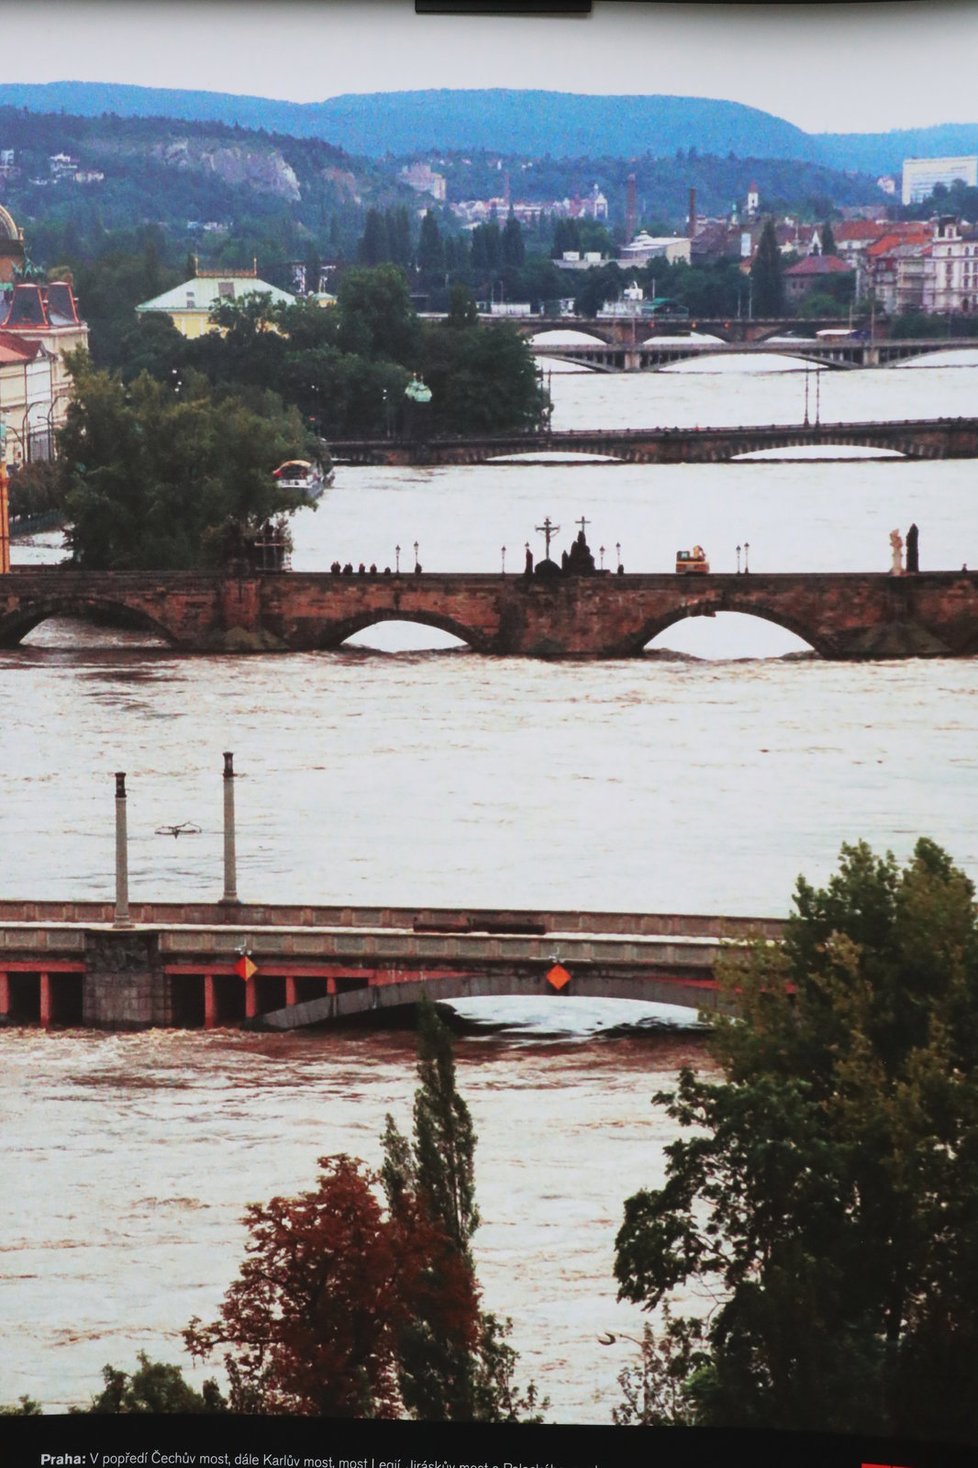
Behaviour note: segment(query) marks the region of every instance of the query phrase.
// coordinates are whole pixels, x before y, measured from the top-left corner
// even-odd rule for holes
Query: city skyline
[[[280,0],[274,7],[244,0],[88,0],[80,5],[57,0],[0,0],[3,35],[3,79],[8,82],[91,81],[222,92],[304,102],[345,94],[426,89],[508,87],[599,94],[667,94],[725,99],[760,108],[809,132],[864,132],[978,121],[972,59],[978,52],[978,8],[950,0],[859,3],[842,6],[652,4],[594,0],[591,16],[427,16],[415,14],[413,0]],[[159,36],[187,31],[193,43],[160,47]]]

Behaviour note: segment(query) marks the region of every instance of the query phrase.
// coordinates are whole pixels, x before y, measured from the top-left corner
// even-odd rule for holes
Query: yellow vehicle
[[[677,574],[709,573],[710,567],[704,549],[699,545],[694,545],[692,550],[677,550],[675,570]]]

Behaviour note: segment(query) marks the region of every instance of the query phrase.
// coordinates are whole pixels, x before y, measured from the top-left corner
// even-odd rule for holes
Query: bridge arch
[[[824,449],[834,447],[873,449],[881,451],[888,457],[899,457],[924,460],[942,457],[940,449],[932,444],[917,442],[911,433],[904,439],[894,439],[892,432],[883,434],[844,425],[835,425],[814,435],[810,432],[803,433],[786,425],[783,433],[765,429],[754,447],[735,447],[731,450],[725,447],[718,451],[717,457],[725,462],[748,461],[747,456],[761,451],[800,447]]]
[[[464,973],[367,986],[325,996],[261,1014],[250,1022],[250,1027],[271,1030],[305,1028],[357,1017],[377,1016],[420,1004],[424,996],[435,1002],[484,997],[544,999],[558,1008],[570,998],[615,998],[646,1003],[666,1004],[693,1012],[721,1009],[721,997],[713,979],[707,976],[676,977],[653,974],[622,978],[577,968],[563,992],[555,992],[542,972],[509,975]]]
[[[445,633],[457,639],[476,652],[488,652],[492,650],[488,640],[483,633],[447,615],[402,608],[371,609],[332,624],[324,630],[318,644],[320,650],[335,650],[358,634],[385,623],[397,623],[428,627]]]
[[[0,619],[0,647],[17,647],[38,625],[55,618],[67,618],[92,624],[150,632],[170,646],[180,646],[179,640],[166,625],[146,612],[114,599],[95,596],[59,595],[55,594],[23,605]]]
[[[822,658],[832,657],[833,647],[830,641],[802,621],[762,602],[740,596],[725,596],[721,601],[704,594],[700,599],[675,607],[664,613],[648,619],[636,638],[634,652],[643,653],[650,643],[671,627],[694,617],[714,618],[725,613],[737,613],[768,623],[794,635],[806,644]]]

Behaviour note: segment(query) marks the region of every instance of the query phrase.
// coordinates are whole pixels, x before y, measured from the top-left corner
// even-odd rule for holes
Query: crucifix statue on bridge
[[[549,560],[550,545],[552,538],[560,531],[560,526],[552,523],[548,515],[542,526],[535,527],[538,533],[543,533],[545,537],[545,557]]]
[[[583,516],[578,520],[574,522],[579,525],[581,529],[581,536],[583,537],[585,533],[586,524],[592,523]]]

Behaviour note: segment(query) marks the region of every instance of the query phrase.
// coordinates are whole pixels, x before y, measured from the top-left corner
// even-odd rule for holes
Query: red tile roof
[[[35,358],[40,348],[40,344],[35,341],[24,341],[19,337],[0,331],[0,363],[15,363],[22,364]]]
[[[851,273],[852,267],[837,256],[811,255],[785,270],[785,277],[824,276],[840,273]]]

